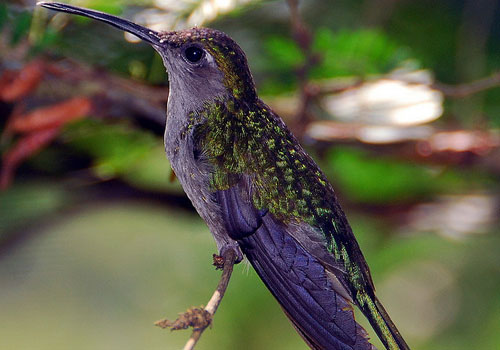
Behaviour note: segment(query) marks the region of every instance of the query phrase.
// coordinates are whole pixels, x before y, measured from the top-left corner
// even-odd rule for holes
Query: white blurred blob
[[[486,133],[479,131],[467,131],[458,131],[440,132],[433,135],[428,142],[432,150],[436,152],[442,152],[446,151],[457,152],[462,152],[471,151],[477,154],[486,154],[492,149],[500,146],[500,132],[492,130],[490,133]]]
[[[217,5],[215,6],[219,8],[222,10],[227,10],[231,8],[232,2],[231,0],[216,0],[213,2]]]
[[[200,26],[209,21],[214,20],[218,16],[229,12],[252,1],[253,0],[203,0],[197,1],[197,5],[192,12],[190,16],[188,16],[185,23],[187,27],[196,26]]]
[[[426,126],[419,126],[403,128],[399,127],[383,126],[364,126],[366,127],[360,128],[356,136],[361,141],[365,143],[379,144],[388,143],[393,143],[421,139],[427,137],[432,134],[433,128]]]
[[[273,111],[287,120],[285,121],[290,121],[297,113],[300,107],[300,97],[296,94],[289,94],[291,95],[266,96],[266,100],[272,108]]]
[[[443,111],[443,96],[441,92],[431,88],[432,78],[428,71],[422,70],[409,72],[400,69],[383,78],[363,84],[335,95],[323,98],[324,107],[331,115],[340,120],[348,122],[357,122],[375,125],[398,126],[406,126],[417,125],[430,122],[440,117]]]
[[[434,202],[421,204],[415,207],[409,214],[409,225],[411,230],[422,231],[433,231],[445,237],[456,239],[463,239],[472,234],[486,233],[493,224],[498,218],[497,208],[497,203],[494,197],[486,194],[471,194],[467,195],[462,195],[444,196]]]
[[[395,127],[379,125],[381,126],[371,125],[367,126],[357,124],[345,123],[323,122],[322,121],[310,123],[307,130],[307,135],[316,140],[327,141],[343,139],[356,139],[364,143],[381,144],[403,142],[411,140],[420,140],[430,137],[434,131],[433,127],[427,126]]]
[[[205,23],[213,20],[218,16],[234,10],[255,0],[155,0],[154,4],[157,8],[143,10],[135,16],[134,22],[152,29],[156,31],[163,31],[183,29],[195,26],[201,26]],[[140,42],[138,38],[128,33],[125,33],[126,40],[132,42]]]
[[[324,141],[348,139],[355,138],[356,136],[356,126],[349,124],[340,123],[324,122],[319,121],[317,122],[313,122],[308,125],[306,132],[308,136],[316,140]]]
[[[445,266],[435,261],[419,261],[400,268],[394,272],[384,281],[378,284],[378,295],[386,307],[393,320],[397,324],[399,329],[405,337],[415,343],[424,342],[441,331],[455,319],[457,313],[459,298],[456,279],[451,270]]]
[[[386,77],[391,79],[403,81],[409,83],[416,84],[431,85],[434,81],[431,71],[422,69],[418,70],[419,69],[412,69],[411,62],[405,62],[405,65],[403,67],[394,69],[393,71],[389,73]]]
[[[165,30],[167,24],[175,23],[178,18],[174,13],[166,13],[154,8],[149,8],[151,9],[146,9],[136,14],[133,20],[136,23],[147,27],[153,30],[157,31],[161,31]],[[124,36],[127,41],[131,42],[136,43],[142,40],[132,34],[125,32]]]

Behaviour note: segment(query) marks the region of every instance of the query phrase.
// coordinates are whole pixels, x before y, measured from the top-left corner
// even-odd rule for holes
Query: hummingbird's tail
[[[410,349],[389,316],[382,304],[373,293],[361,292],[358,295],[356,299],[359,307],[368,319],[371,325],[385,346],[389,350],[410,350]]]
[[[325,268],[319,261],[306,251],[283,229],[283,225],[277,223],[267,214],[262,220],[262,224],[252,235],[242,238],[239,242],[241,248],[263,281],[281,305],[287,315],[299,333],[313,350],[375,350],[369,341],[367,332],[355,321],[352,307],[349,301],[336,291]]]

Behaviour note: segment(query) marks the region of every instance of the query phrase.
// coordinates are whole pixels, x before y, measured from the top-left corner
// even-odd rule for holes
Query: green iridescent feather
[[[334,256],[337,261],[342,261],[354,285],[361,286],[372,283],[366,272],[364,258],[360,266],[358,257],[350,256],[352,240],[346,233],[351,231],[344,216],[338,214],[341,210],[337,203],[333,190],[327,179],[314,162],[304,151],[285,125],[270,110],[265,104],[260,101],[253,103],[251,108],[237,100],[232,99],[225,101],[217,101],[205,104],[203,109],[191,113],[189,127],[195,129],[195,139],[201,151],[211,164],[213,169],[211,184],[213,191],[228,189],[239,181],[240,175],[249,175],[252,179],[254,206],[259,209],[266,209],[282,222],[303,222],[313,227],[323,234],[327,248]]]

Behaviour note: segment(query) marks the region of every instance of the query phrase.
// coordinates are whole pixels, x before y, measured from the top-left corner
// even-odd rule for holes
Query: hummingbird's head
[[[238,99],[251,100],[256,98],[255,86],[243,50],[228,36],[222,32],[207,28],[194,28],[180,31],[162,32],[157,32],[124,19],[101,12],[60,3],[52,2],[39,2],[38,5],[54,10],[89,17],[106,23],[133,34],[152,45],[161,56],[168,72],[171,89],[176,90],[176,94],[181,94],[186,97],[204,99],[213,96],[227,95]]]
[[[205,28],[193,28],[187,30],[159,33],[160,39],[160,45],[154,48],[159,52],[163,59],[171,80],[181,79],[185,89],[193,86],[201,85],[215,91],[223,87],[226,92],[235,98],[248,100],[256,97],[255,89],[253,81],[244,52],[231,38],[224,33],[213,29]]]

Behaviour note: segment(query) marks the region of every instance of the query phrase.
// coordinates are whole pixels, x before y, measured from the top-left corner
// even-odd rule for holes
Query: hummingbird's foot
[[[216,270],[221,270],[223,269],[225,260],[224,257],[216,254],[213,254],[213,266],[217,267],[216,268]]]
[[[237,242],[233,241],[233,243],[227,243],[221,247],[219,253],[218,257],[222,259],[227,256],[231,249],[234,253],[235,257],[234,264],[237,264],[241,262],[244,258],[244,256]],[[224,260],[216,260],[217,255],[214,254],[214,265],[218,269],[222,269],[222,268],[224,264]]]

